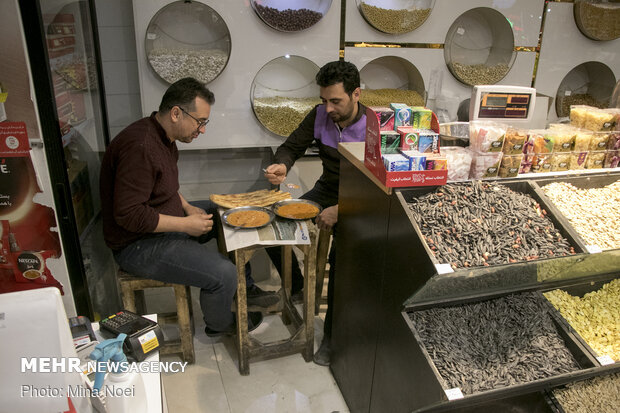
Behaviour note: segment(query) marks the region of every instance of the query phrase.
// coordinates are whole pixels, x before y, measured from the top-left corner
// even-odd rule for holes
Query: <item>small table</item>
[[[301,353],[307,363],[312,360],[314,349],[314,316],[316,277],[316,265],[317,231],[308,230],[309,225],[315,225],[308,221],[303,221],[298,224],[307,231],[309,243],[291,243],[295,241],[270,241],[268,245],[262,244],[254,245],[233,249],[229,247],[236,244],[234,238],[242,231],[257,231],[244,229],[235,231],[226,231],[220,226],[220,250],[232,253],[237,270],[238,285],[236,299],[236,316],[237,332],[236,341],[239,358],[239,370],[242,375],[249,375],[249,359],[269,359],[297,353]],[[282,287],[278,292],[281,298],[279,302],[270,308],[247,307],[245,265],[257,249],[276,246],[282,247]],[[263,343],[249,335],[248,328],[247,314],[248,310],[274,312],[281,312],[282,321],[286,324],[294,324],[295,331],[290,338],[267,343]],[[300,314],[291,301],[291,277],[292,249],[293,245],[297,246],[304,255],[304,295],[303,314]]]

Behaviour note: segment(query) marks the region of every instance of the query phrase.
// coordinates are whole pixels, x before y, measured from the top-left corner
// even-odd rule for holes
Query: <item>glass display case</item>
[[[434,0],[356,0],[359,11],[368,24],[374,28],[384,33],[391,34],[401,34],[410,32],[421,26],[428,18],[433,8]]]
[[[445,62],[453,76],[461,82],[467,85],[476,85],[495,84],[507,75],[515,60],[514,41],[513,31],[510,23],[504,15],[498,11],[490,8],[481,7],[469,10],[458,17],[450,27],[445,38],[444,53]]]
[[[599,62],[587,62],[579,65],[570,70],[562,80],[556,93],[555,108],[558,117],[565,117],[569,115],[571,105],[585,105],[603,108],[607,108],[616,83],[616,79],[613,72],[610,67],[603,63]]]
[[[263,22],[272,28],[284,32],[295,32],[307,29],[317,24],[327,12],[331,6],[332,0],[297,0],[293,1],[287,0],[251,0],[251,4],[253,9]]]
[[[360,102],[366,106],[389,107],[390,103],[404,103],[410,106],[425,106],[426,91],[423,78],[414,64],[404,58],[393,56],[384,56],[375,59],[366,64],[360,71],[360,80],[363,91],[360,97]]]
[[[620,38],[620,3],[613,0],[575,0],[573,7],[575,21],[579,29],[584,35],[593,40],[606,41]]]
[[[184,77],[193,77],[203,82],[208,83],[214,80],[225,68],[229,59],[231,50],[231,37],[226,23],[214,9],[197,1],[176,1],[159,10],[151,20],[146,30],[145,44],[146,58],[154,72],[163,80],[168,83],[172,83]]]
[[[255,76],[251,86],[250,97],[253,111],[260,124],[271,132],[282,137],[287,137],[299,124],[314,106],[321,103],[319,88],[315,81],[315,77],[319,70],[318,66],[313,62],[303,57],[286,55],[274,59],[264,65]]]

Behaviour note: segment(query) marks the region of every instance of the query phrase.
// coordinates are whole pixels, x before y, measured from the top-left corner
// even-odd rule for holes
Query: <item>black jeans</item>
[[[324,324],[324,337],[330,338],[332,329],[333,300],[336,264],[335,260],[336,254],[336,240],[337,224],[332,229],[332,241],[328,261],[330,265],[328,285],[327,308]],[[302,199],[307,199],[318,203],[323,209],[337,204],[337,195],[335,198],[331,192],[325,190],[318,182],[310,191],[301,196]],[[291,293],[299,292],[303,287],[304,281],[296,255],[292,253],[292,280]],[[281,247],[271,247],[266,250],[272,262],[282,277],[282,260]]]

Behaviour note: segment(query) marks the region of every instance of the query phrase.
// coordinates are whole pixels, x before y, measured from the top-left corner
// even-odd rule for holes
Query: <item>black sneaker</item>
[[[318,365],[325,366],[329,366],[331,359],[331,348],[330,339],[324,337],[318,351],[314,354],[313,359],[314,363]]]
[[[251,287],[247,288],[247,306],[269,307],[279,302],[280,297],[276,292],[270,291],[265,291],[259,288],[257,285],[253,284]]]
[[[206,326],[205,327],[205,332],[209,337],[232,336],[236,334],[236,316],[230,328],[223,331],[217,331],[213,330]],[[263,322],[263,316],[261,312],[248,312],[248,333],[254,330]]]

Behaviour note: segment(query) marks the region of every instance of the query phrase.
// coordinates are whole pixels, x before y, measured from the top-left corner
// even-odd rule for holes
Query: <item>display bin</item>
[[[541,195],[530,181],[502,180],[498,182],[514,191],[529,195],[544,209],[558,231],[574,249],[576,254],[562,257],[517,262],[508,264],[452,269],[447,263],[438,261],[432,252],[419,226],[408,207],[408,200],[434,191],[437,187],[429,187],[413,189],[404,189],[397,191],[396,195],[403,209],[410,218],[412,228],[423,247],[423,251],[418,251],[425,262],[425,266],[435,268],[435,273],[423,275],[427,281],[423,287],[412,296],[412,303],[438,299],[445,299],[453,295],[460,296],[476,295],[483,291],[485,295],[492,291],[515,291],[535,285],[548,279],[558,279],[570,274],[577,277],[591,275],[589,266],[598,264],[588,253],[583,241],[556,208],[551,207],[549,200]],[[584,272],[575,274],[573,270],[576,264],[587,267]]]
[[[403,352],[421,353],[425,361],[432,371],[431,375],[425,374],[423,380],[429,385],[437,389],[435,393],[437,399],[427,407],[415,411],[434,411],[439,406],[447,403],[451,409],[458,409],[457,405],[470,405],[470,399],[473,403],[524,395],[543,391],[548,388],[571,382],[582,376],[589,376],[596,370],[603,368],[620,370],[620,366],[602,367],[592,353],[591,349],[575,336],[560,319],[553,306],[549,303],[549,315],[558,334],[562,339],[566,347],[577,362],[579,368],[572,372],[554,375],[549,377],[519,384],[515,384],[469,394],[463,394],[461,398],[450,400],[451,389],[436,367],[432,357],[427,350],[414,324],[410,319],[409,314],[427,309],[448,306],[456,306],[467,305],[473,301],[468,299],[464,300],[459,299],[448,302],[409,306],[401,313],[415,341],[415,345]],[[412,382],[423,378],[412,372]],[[502,296],[485,297],[485,299],[494,299]],[[436,325],[434,327],[438,329],[442,326]],[[546,301],[542,296],[542,302]]]
[[[550,213],[562,220],[577,242],[588,250],[595,252],[601,251],[599,254],[620,265],[620,262],[614,261],[620,257],[620,249],[613,249],[603,250],[598,246],[588,244],[573,227],[568,220],[555,204],[545,195],[542,187],[548,184],[556,182],[563,182],[571,184],[576,187],[582,189],[601,188],[616,182],[620,177],[619,171],[611,171],[613,172],[588,175],[555,177],[549,177],[537,179],[535,177],[531,182],[539,196],[544,199]],[[596,206],[592,205],[593,209]]]
[[[583,338],[575,328],[549,300],[547,300],[550,310],[553,315],[563,327],[571,336],[573,340],[580,343],[580,347],[587,351],[599,364],[603,365],[615,361],[617,365],[619,360],[607,359],[606,357],[600,358],[602,356],[608,356],[610,355],[598,354],[592,347],[587,340]],[[598,291],[605,285],[618,278],[618,273],[611,275],[603,275],[587,281],[579,281],[556,288],[574,296],[582,298],[585,294]],[[543,293],[557,289],[542,290]],[[599,311],[605,311],[605,308],[600,308]]]

